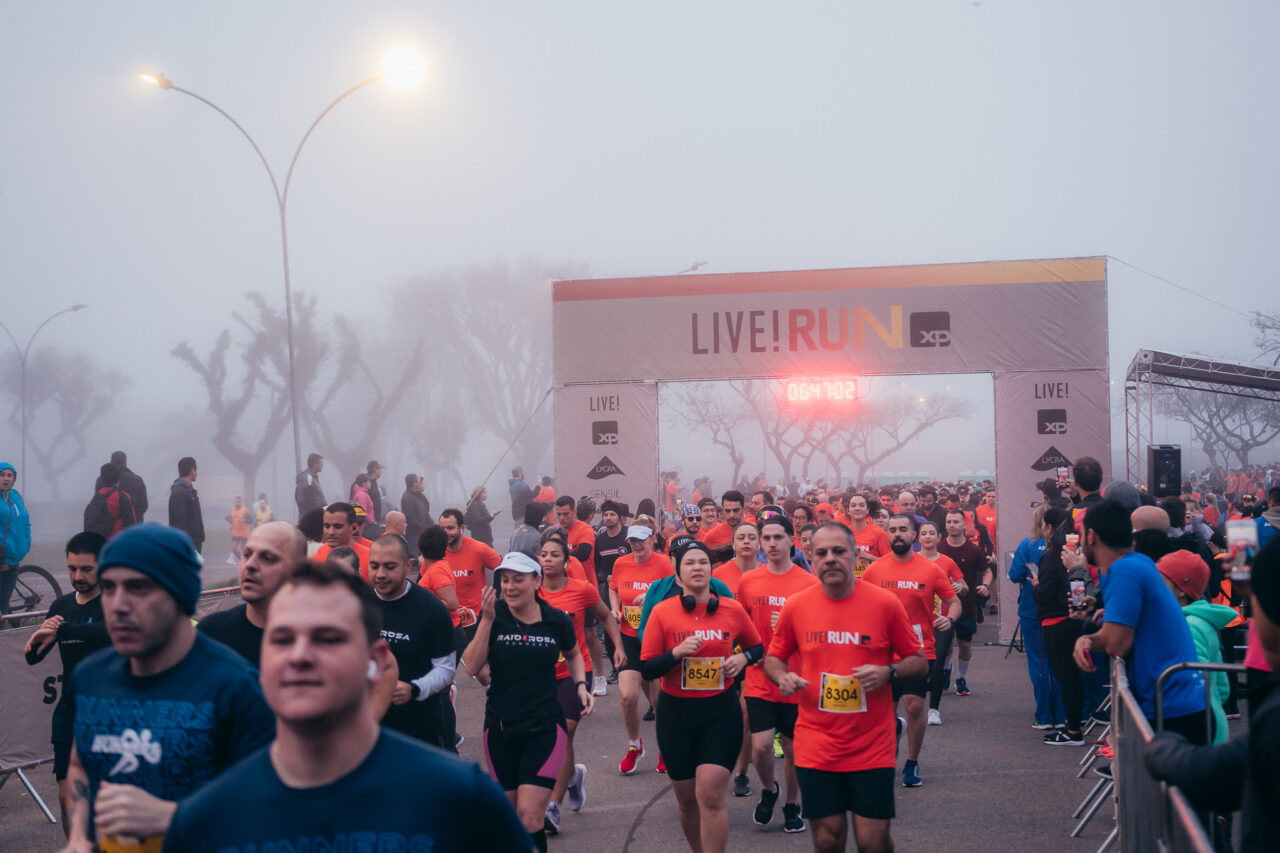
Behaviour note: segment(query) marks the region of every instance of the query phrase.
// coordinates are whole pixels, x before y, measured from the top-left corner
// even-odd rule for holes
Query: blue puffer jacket
[[[3,537],[4,561],[11,565],[18,565],[30,549],[31,541],[30,517],[20,494],[15,488],[5,492],[0,492],[0,537]],[[8,470],[16,472],[16,468],[10,463],[0,461],[0,471]]]

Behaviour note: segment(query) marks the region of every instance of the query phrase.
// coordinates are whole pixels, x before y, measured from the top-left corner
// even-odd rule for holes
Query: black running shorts
[[[557,680],[557,695],[558,701],[566,720],[580,721],[581,717],[582,705],[578,695],[578,691],[572,676]],[[593,687],[593,678],[591,670],[587,670],[585,674],[585,679],[589,691]]]
[[[562,765],[568,742],[567,733],[563,723],[557,723],[535,732],[504,732],[496,725],[486,725],[484,732],[484,750],[492,778],[507,792],[515,791],[522,785],[533,785],[550,789],[554,787]]]
[[[621,634],[622,647],[627,659],[626,664],[618,669],[619,672],[630,670],[638,672],[640,667],[641,643],[640,639],[626,634]]]
[[[776,730],[788,738],[794,738],[794,732],[798,714],[798,704],[776,702],[761,698],[747,696],[745,700],[746,704],[749,730],[753,734],[760,732]]]
[[[977,627],[976,619],[972,618],[961,618],[954,621],[955,634],[958,639],[966,642],[971,641],[976,633]]]
[[[840,772],[797,767],[797,775],[801,790],[804,816],[811,819],[819,819],[852,812],[856,816],[878,820],[889,820],[895,816],[893,793],[895,768],[876,768],[858,771]]]
[[[656,732],[658,744],[670,779],[676,781],[694,779],[697,766],[710,764],[722,766],[732,772],[743,744],[743,721],[737,690],[729,689],[713,696],[693,698],[674,697],[664,692],[660,693],[656,710]]]
[[[904,695],[923,697],[927,695],[929,684],[929,675],[927,674],[915,679],[903,681],[897,681],[891,684],[893,701],[897,701]]]

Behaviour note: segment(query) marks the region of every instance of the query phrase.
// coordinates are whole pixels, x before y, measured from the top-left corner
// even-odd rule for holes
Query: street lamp
[[[12,332],[1,322],[0,329],[4,330],[13,344],[20,360],[20,400],[21,422],[21,468],[18,475],[25,478],[27,461],[27,405],[26,382],[28,359],[33,342],[40,331],[54,319],[64,314],[75,312],[87,307],[85,304],[77,304],[60,311],[48,317],[33,331],[28,340],[25,348],[21,347]]]
[[[418,53],[408,46],[399,46],[390,50],[384,58],[381,71],[340,94],[313,121],[301,139],[293,155],[282,188],[261,149],[245,128],[223,109],[205,97],[176,85],[163,74],[156,72],[141,72],[140,78],[161,89],[179,92],[203,103],[224,117],[244,136],[260,159],[269,177],[278,206],[282,252],[286,323],[286,336],[289,370],[288,383],[295,463],[295,471],[303,470],[297,396],[290,267],[287,228],[287,205],[292,177],[301,151],[314,130],[330,111],[349,96],[373,82],[385,79],[398,89],[416,85],[425,77],[425,64]]]

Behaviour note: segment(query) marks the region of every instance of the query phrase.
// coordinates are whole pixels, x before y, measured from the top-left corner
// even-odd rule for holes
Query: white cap
[[[653,530],[646,525],[632,525],[627,528],[626,538],[642,541],[646,540],[655,535]]]
[[[503,557],[501,562],[495,571],[509,570],[521,573],[541,574],[541,566],[537,561],[522,552],[510,552]]]

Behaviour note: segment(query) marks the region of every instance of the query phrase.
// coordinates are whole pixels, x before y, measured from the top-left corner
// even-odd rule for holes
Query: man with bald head
[[[1141,505],[1132,511],[1130,516],[1134,534],[1134,550],[1157,561],[1174,548],[1170,536],[1170,517],[1164,509],[1154,505]]]
[[[395,510],[391,510],[386,514],[384,524],[384,533],[397,535],[404,539],[408,544],[407,531],[407,519],[404,513]]]
[[[211,614],[203,618],[197,626],[200,632],[225,644],[249,661],[255,668],[259,667],[261,647],[269,602],[287,574],[306,559],[307,542],[299,529],[285,522],[276,521],[261,525],[251,531],[240,556],[238,567],[240,593],[244,603],[236,607]]]

